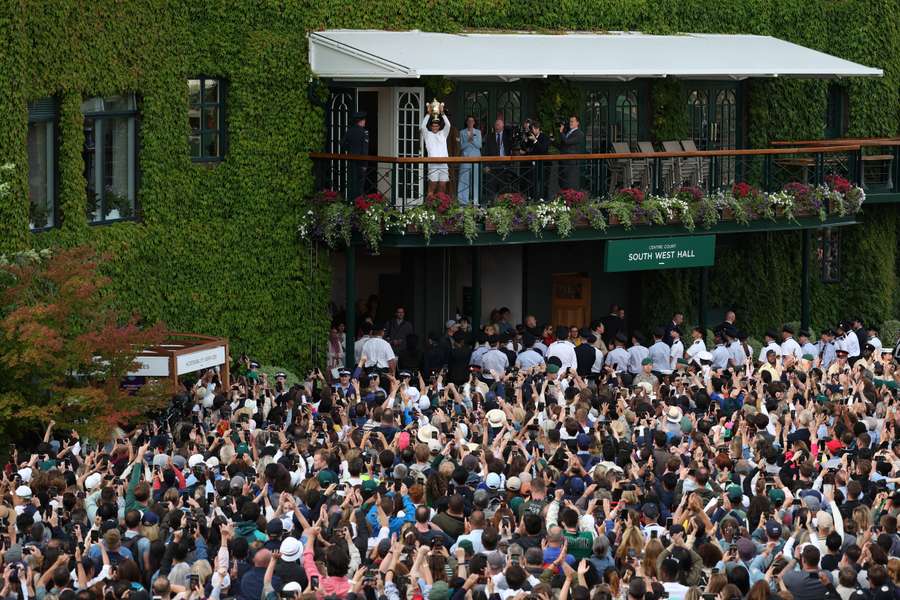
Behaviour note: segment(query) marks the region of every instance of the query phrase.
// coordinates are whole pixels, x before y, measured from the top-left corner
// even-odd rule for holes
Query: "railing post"
[[[900,191],[900,144],[895,144],[891,147],[894,149],[894,160],[891,161],[891,168],[893,171],[893,177],[891,177],[891,191],[895,193]]]
[[[661,170],[662,163],[661,159],[657,157],[653,159],[653,176],[652,191],[654,195],[659,195],[662,187],[661,180]]]
[[[396,209],[398,202],[397,186],[398,176],[398,164],[395,162],[391,162],[391,200]]]
[[[772,191],[772,175],[771,171],[772,163],[772,156],[773,155],[769,154],[764,155],[763,168],[763,185],[764,191],[768,193]]]
[[[820,152],[815,155],[814,181],[814,185],[819,185],[823,182],[824,176],[824,155]]]

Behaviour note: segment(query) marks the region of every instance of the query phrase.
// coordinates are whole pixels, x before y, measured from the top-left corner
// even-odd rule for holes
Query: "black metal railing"
[[[879,154],[863,151],[862,144],[838,141],[830,144],[801,144],[764,149],[741,150],[636,152],[529,156],[418,158],[312,153],[317,190],[332,189],[351,200],[363,194],[380,193],[397,209],[420,205],[431,190],[446,192],[462,204],[490,205],[499,194],[516,193],[531,201],[555,198],[563,189],[577,189],[597,198],[609,197],[624,188],[637,188],[643,192],[660,196],[670,195],[685,187],[693,187],[705,194],[731,189],[735,183],[746,183],[764,192],[775,192],[794,182],[812,185],[825,184],[830,176],[839,176],[871,188],[889,188],[897,192],[900,142]]]

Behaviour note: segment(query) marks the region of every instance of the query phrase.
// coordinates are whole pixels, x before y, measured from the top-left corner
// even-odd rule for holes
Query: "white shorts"
[[[433,182],[449,182],[449,172],[447,164],[428,164],[428,181]]]

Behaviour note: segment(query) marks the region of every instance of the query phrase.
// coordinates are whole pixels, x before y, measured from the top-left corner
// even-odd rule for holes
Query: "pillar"
[[[801,295],[800,328],[808,330],[810,326],[810,292],[809,271],[811,230],[805,228],[802,232],[801,283]]]
[[[703,330],[705,338],[707,326],[706,320],[707,306],[708,270],[708,267],[702,267],[700,273],[700,280],[698,288],[698,325]],[[685,332],[686,336],[689,332]]]
[[[352,369],[356,363],[355,350],[356,316],[355,312],[356,296],[356,254],[355,249],[352,245],[348,245],[346,252],[345,296],[346,312],[347,346],[345,350],[345,365],[348,369]]]
[[[472,289],[472,301],[473,313],[471,316],[471,322],[473,331],[477,331],[480,329],[481,309],[481,268],[479,248],[477,246],[472,248],[472,272],[471,281]]]

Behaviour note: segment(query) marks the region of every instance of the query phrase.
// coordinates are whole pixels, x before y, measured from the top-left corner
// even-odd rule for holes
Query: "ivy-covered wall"
[[[0,0],[0,161],[18,164],[19,201],[0,207],[0,251],[34,245],[91,243],[114,257],[110,270],[123,305],[176,329],[224,335],[263,360],[304,367],[318,339],[321,346],[327,332],[328,262],[296,237],[296,223],[312,184],[306,152],[322,148],[322,112],[309,99],[306,31],[335,27],[449,30],[464,28],[683,31],[769,34],[886,70],[884,80],[848,81],[852,135],[897,134],[900,74],[900,8],[895,0],[655,0],[447,0],[423,2],[411,0],[178,0],[142,2],[137,0]],[[80,103],[83,96],[134,91],[141,97],[139,222],[90,227],[85,216]],[[711,304],[745,303],[749,324],[797,318],[798,239],[795,235],[758,235],[722,257],[711,275]],[[897,210],[880,207],[866,210],[864,226],[847,231],[844,240],[844,281],[838,286],[814,286],[814,321],[830,321],[848,305],[868,318],[881,319],[896,308]],[[26,195],[26,102],[50,95],[60,99],[59,195],[61,227],[48,233],[29,234]],[[771,139],[820,137],[826,95],[824,82],[776,80],[749,83],[749,142],[759,146]],[[228,153],[225,161],[213,167],[193,165],[188,155],[187,78],[199,74],[224,77],[229,83],[227,103]],[[686,121],[669,82],[661,82],[653,87],[653,134],[664,138],[683,131]],[[648,318],[668,309],[659,301],[670,288],[689,303],[695,272],[647,278]]]

